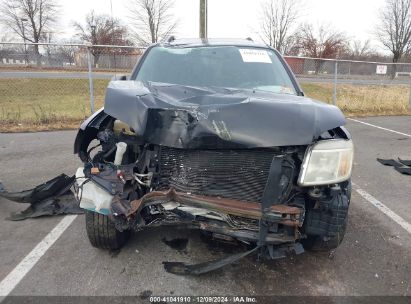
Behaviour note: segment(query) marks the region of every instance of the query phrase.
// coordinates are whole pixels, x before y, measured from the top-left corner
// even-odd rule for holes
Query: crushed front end
[[[332,184],[316,185],[305,185],[302,174],[310,175],[306,167],[308,154],[314,159],[315,144],[266,148],[223,148],[215,149],[205,148],[185,149],[149,143],[126,124],[100,111],[96,117],[87,123],[87,127],[80,131],[76,143],[76,151],[86,164],[76,172],[78,195],[82,208],[108,217],[118,231],[141,230],[150,227],[166,225],[181,225],[202,230],[214,238],[226,241],[238,241],[259,247],[265,256],[272,258],[284,257],[287,252],[302,253],[304,248],[334,249],[341,241],[345,229],[350,198],[350,183],[347,177]],[[317,142],[351,142],[343,129],[338,128],[322,134]],[[352,170],[348,159],[345,170]],[[98,148],[90,142],[96,139]],[[316,161],[333,161],[325,158]]]
[[[188,150],[164,147],[150,144],[137,145],[139,140],[136,136],[105,130],[97,134],[104,148],[84,165],[77,173],[81,206],[89,210],[109,215],[120,230],[133,229],[139,230],[145,227],[164,225],[184,224],[208,231],[226,238],[234,238],[247,242],[258,242],[259,223],[263,215],[270,225],[266,239],[269,244],[291,243],[300,238],[299,228],[303,225],[305,210],[303,193],[294,187],[298,177],[299,157],[304,157],[304,148],[224,150]],[[278,197],[270,200],[271,206],[263,210],[261,205],[270,173],[270,166],[274,158],[281,160],[281,172],[279,172]],[[126,146],[126,150],[120,151],[119,146]]]

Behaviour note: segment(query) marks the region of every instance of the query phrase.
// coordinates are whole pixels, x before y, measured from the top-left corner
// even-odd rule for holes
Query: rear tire
[[[86,225],[86,229],[89,240],[92,245],[97,248],[109,250],[114,250],[119,249],[125,245],[130,235],[130,231],[128,230],[121,232],[117,230],[113,222],[105,215],[90,211],[86,211],[85,217]]]

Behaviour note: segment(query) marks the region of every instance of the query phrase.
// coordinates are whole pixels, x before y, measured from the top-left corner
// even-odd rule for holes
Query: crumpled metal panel
[[[207,148],[264,148],[297,145],[308,145],[326,131],[345,125],[346,121],[342,113],[337,107],[314,101],[308,98],[299,96],[247,90],[232,90],[221,88],[195,88],[178,85],[146,83],[135,81],[111,81],[107,89],[104,112],[117,119],[121,120],[131,126],[146,142],[176,148],[190,149]]]

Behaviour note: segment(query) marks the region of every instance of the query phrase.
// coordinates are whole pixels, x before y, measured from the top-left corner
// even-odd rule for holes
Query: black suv
[[[121,247],[127,239],[130,230],[163,225],[184,225],[197,228],[214,238],[244,242],[259,249],[267,256],[273,258],[280,257],[290,250],[300,253],[303,249],[322,250],[334,249],[341,243],[346,229],[351,192],[350,178],[353,160],[353,145],[350,135],[344,127],[345,118],[337,107],[306,98],[287,64],[275,49],[246,40],[211,40],[177,40],[153,45],[145,51],[130,76],[111,81],[106,91],[105,106],[82,124],[76,139],[74,150],[84,162],[84,167],[78,169],[77,176],[82,208],[86,209],[86,227],[92,245],[100,248],[113,249]],[[91,143],[97,140],[99,149]]]

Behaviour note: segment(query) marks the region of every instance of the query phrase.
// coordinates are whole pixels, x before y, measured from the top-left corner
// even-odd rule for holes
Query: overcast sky
[[[378,11],[383,4],[385,0],[302,0],[305,2],[302,20],[312,23],[326,23],[339,30],[344,30],[352,40],[358,39],[362,40],[371,39],[375,45],[373,30],[378,20]],[[218,38],[244,38],[249,37],[258,38],[259,22],[259,17],[261,13],[261,0],[209,0],[209,23],[208,36]],[[73,34],[71,23],[75,20],[83,21],[85,16],[92,8],[98,13],[110,14],[110,0],[57,0],[62,6],[62,12],[60,30],[67,37]],[[175,14],[179,21],[179,26],[175,36],[189,38],[198,36],[198,28],[199,0],[175,0]],[[127,6],[133,0],[112,0],[114,16],[127,22],[128,13]]]

